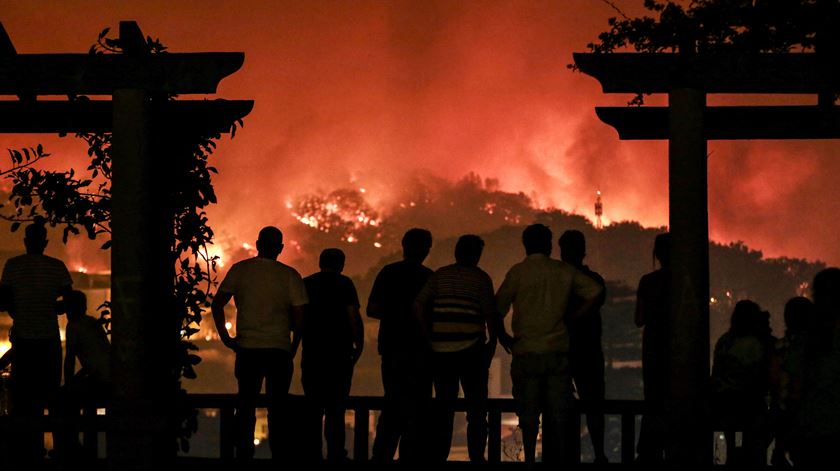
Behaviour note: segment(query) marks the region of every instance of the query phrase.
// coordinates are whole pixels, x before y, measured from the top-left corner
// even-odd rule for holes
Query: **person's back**
[[[581,401],[596,411],[586,413],[586,423],[593,446],[594,461],[599,464],[608,462],[604,445],[605,425],[604,415],[596,410],[602,408],[606,393],[605,376],[605,362],[601,343],[602,331],[602,321],[600,309],[606,300],[606,283],[602,276],[583,263],[586,256],[586,240],[582,232],[575,230],[566,230],[558,240],[562,260],[572,265],[585,275],[599,284],[604,290],[591,310],[579,318],[567,320],[570,337],[570,366],[575,389]],[[573,295],[568,310],[573,312],[584,300]]]
[[[840,438],[840,268],[831,267],[823,270],[816,275],[812,286],[815,309],[814,317],[808,329],[808,343],[806,353],[806,366],[801,417],[802,425],[802,463],[805,469],[816,469],[833,459],[833,452]]]
[[[642,366],[644,398],[647,410],[643,417],[637,446],[638,462],[656,464],[664,461],[665,433],[663,410],[668,387],[667,381],[669,350],[668,341],[669,329],[671,272],[670,267],[670,233],[656,235],[653,253],[654,259],[659,262],[660,268],[643,276],[639,282],[636,299],[635,320],[636,326],[643,329],[642,338]]]
[[[290,440],[288,428],[280,426],[278,420],[287,412],[286,399],[293,371],[293,359],[303,334],[303,311],[308,301],[303,281],[297,271],[276,260],[284,248],[282,231],[269,225],[260,231],[256,244],[258,252],[256,257],[238,262],[232,266],[219,287],[211,305],[214,324],[224,345],[235,352],[235,374],[238,386],[236,417],[236,457],[242,459],[252,459],[254,454],[254,432],[257,400],[264,381],[268,398],[269,443],[273,458],[282,455]],[[232,337],[227,329],[224,308],[232,298],[236,306],[236,338]]]
[[[358,296],[352,280],[343,274],[332,272],[321,271],[304,278],[304,282],[310,302],[306,310],[305,321],[307,325],[306,337],[302,340],[302,348],[303,360],[318,358],[330,359],[349,358],[353,351],[354,335],[354,328],[347,314],[347,306],[359,306]]]
[[[415,315],[422,326],[429,326],[428,345],[431,349],[431,374],[436,398],[443,402],[457,399],[460,387],[463,391],[467,412],[467,441],[469,458],[472,463],[483,463],[488,431],[486,402],[488,394],[488,369],[496,346],[495,323],[496,315],[492,279],[478,265],[485,243],[479,236],[470,234],[460,237],[455,248],[456,263],[438,269],[429,279],[415,302]],[[434,438],[430,440],[429,455],[433,461],[445,462],[449,456],[453,433],[454,409],[439,406],[432,413],[434,429],[428,434]]]
[[[329,248],[322,251],[319,260],[320,271],[305,278],[304,282],[309,300],[304,317],[307,328],[303,341],[302,374],[302,384],[307,401],[306,442],[306,455],[314,462],[322,461],[322,435],[327,439],[327,461],[338,462],[346,460],[344,415],[351,386],[354,366],[361,354],[364,342],[363,325],[359,312],[359,302],[356,289],[351,279],[341,274],[345,264],[345,255],[340,249]]]
[[[381,372],[385,401],[377,426],[371,459],[378,462],[391,462],[399,445],[400,460],[404,462],[417,461],[422,457],[419,442],[422,435],[419,425],[431,388],[431,381],[428,375],[422,335],[412,312],[415,299],[433,272],[422,264],[428,254],[432,244],[431,232],[423,229],[415,228],[406,232],[402,240],[403,260],[385,266],[377,275],[369,296],[366,311],[368,316],[379,320],[378,350],[381,357]]]
[[[0,282],[10,293],[12,302],[8,309],[13,321],[14,337],[14,361],[12,371],[13,414],[30,417],[43,415],[44,408],[52,401],[60,386],[62,353],[58,324],[58,297],[71,292],[72,280],[66,266],[59,260],[43,254],[48,243],[46,228],[41,220],[26,227],[24,242],[26,254],[9,259],[4,266]],[[40,458],[43,452],[43,434],[33,433],[22,433],[15,437],[22,443],[14,447],[21,458]]]
[[[72,282],[68,270],[61,260],[42,254],[24,254],[9,259],[3,269],[2,282],[11,288],[13,302],[10,311],[18,338],[25,339],[56,339],[59,335],[56,301]]]
[[[604,289],[570,264],[549,258],[552,247],[552,230],[541,224],[534,224],[524,229],[522,238],[527,257],[509,270],[496,295],[498,313],[503,318],[512,307],[513,312],[511,323],[514,334],[512,338],[504,331],[503,325],[499,323],[499,339],[505,349],[512,352],[511,375],[527,465],[534,465],[536,441],[542,414],[543,434],[543,462],[567,463],[572,459],[568,440],[575,439],[568,434],[572,402],[571,380],[569,368],[569,338],[566,319],[575,319],[590,311]],[[585,300],[572,312],[568,312],[568,304],[574,294]]]
[[[110,381],[110,345],[100,320],[88,315],[83,315],[77,320],[68,322],[66,330],[66,348],[75,350],[77,356],[82,369],[99,383],[104,384]]]
[[[590,295],[597,295],[600,291],[596,283],[570,265],[542,254],[530,254],[525,260],[511,267],[497,296],[502,300],[509,300],[513,307],[512,328],[516,341],[513,346],[513,353],[540,353],[569,350],[569,335],[564,316],[573,293],[583,290]]]
[[[289,351],[291,347],[290,337],[292,324],[291,306],[305,303],[298,293],[303,291],[299,285],[301,278],[295,269],[279,261],[261,257],[254,257],[236,263],[232,266],[219,289],[232,293],[237,310],[236,327],[238,346],[248,348],[281,348]]]
[[[368,304],[379,304],[383,313],[380,322],[378,341],[378,349],[380,354],[398,353],[413,350],[418,347],[419,338],[412,314],[412,308],[414,301],[427,280],[434,273],[431,269],[413,261],[402,260],[385,266],[378,274],[371,292]]]

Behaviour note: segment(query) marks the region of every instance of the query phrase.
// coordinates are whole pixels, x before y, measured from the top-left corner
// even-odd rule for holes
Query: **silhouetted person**
[[[308,438],[312,440],[314,457],[319,461],[322,457],[321,424],[324,420],[324,434],[327,444],[327,461],[340,462],[348,456],[345,447],[345,418],[346,403],[350,393],[354,365],[361,355],[364,345],[364,333],[362,320],[359,311],[360,304],[355,286],[350,278],[341,274],[345,264],[345,254],[338,248],[329,248],[321,251],[319,263],[320,271],[303,279],[309,299],[304,321],[307,326],[307,334],[302,343],[302,383],[308,406],[312,409],[313,436]]]
[[[561,260],[572,265],[580,271],[591,278],[604,288],[592,310],[581,317],[567,322],[570,335],[570,366],[575,388],[579,397],[587,406],[600,410],[605,399],[604,358],[601,342],[602,330],[602,320],[600,310],[606,300],[606,284],[602,276],[583,263],[586,253],[586,241],[582,232],[575,230],[564,231],[559,240]],[[605,418],[602,412],[586,413],[586,421],[593,447],[596,463],[607,463],[607,458],[604,451]],[[581,300],[573,298],[569,309],[574,310]]]
[[[807,343],[807,327],[810,325],[814,309],[813,303],[805,297],[794,297],[786,303],[784,312],[785,336],[776,342],[771,363],[771,410],[774,416],[774,432],[775,444],[770,464],[777,466],[791,466],[785,454],[790,454],[790,459],[795,465],[798,461],[799,456],[795,433],[797,422],[801,409],[803,380],[805,365],[805,354]]]
[[[308,301],[302,278],[295,269],[276,260],[284,248],[282,231],[269,225],[260,231],[256,244],[258,256],[233,264],[220,286],[212,304],[212,312],[216,328],[224,345],[236,352],[235,373],[238,385],[238,403],[236,411],[236,457],[242,459],[252,459],[254,454],[254,434],[256,401],[264,381],[269,400],[268,411],[269,441],[273,459],[291,459],[294,455],[283,456],[293,429],[283,422],[293,367],[293,358],[303,335],[304,307]],[[225,325],[224,308],[232,298],[236,306],[236,337],[232,339]]]
[[[757,466],[766,464],[766,421],[767,407],[765,399],[768,388],[767,350],[764,314],[757,303],[747,300],[737,302],[732,314],[730,329],[720,337],[715,346],[711,379],[713,412],[717,425],[722,426],[727,445],[727,464]],[[743,432],[743,444],[740,450],[736,448],[735,431]]]
[[[808,343],[806,353],[806,366],[802,408],[802,455],[801,463],[804,469],[819,469],[836,459],[837,444],[840,443],[840,268],[831,267],[823,270],[816,275],[813,282],[813,299],[815,306],[815,316],[808,330]]]
[[[643,415],[637,448],[637,462],[653,464],[662,463],[664,459],[664,448],[665,436],[663,410],[668,386],[668,324],[671,279],[670,262],[670,233],[656,235],[653,252],[654,259],[659,262],[660,268],[643,276],[638,284],[635,320],[637,327],[643,328],[642,343],[643,388],[646,413]]]
[[[552,248],[552,234],[549,228],[541,224],[534,224],[524,229],[522,239],[527,257],[509,270],[496,295],[498,312],[503,318],[513,308],[512,326],[513,338],[508,335],[500,319],[498,326],[499,339],[505,349],[512,352],[511,377],[523,441],[525,461],[529,467],[533,467],[541,413],[543,421],[543,461],[547,463],[571,463],[569,440],[578,438],[578,431],[571,431],[571,416],[573,404],[572,386],[569,365],[569,335],[566,321],[576,319],[592,310],[603,290],[598,283],[568,263],[549,258]],[[582,300],[576,311],[570,313],[567,306],[574,295]]]
[[[71,291],[65,298],[63,304],[66,310],[67,318],[64,367],[65,384],[62,388],[58,403],[61,415],[66,417],[71,424],[70,431],[64,431],[56,434],[56,450],[62,458],[73,459],[79,451],[77,437],[78,431],[73,431],[72,425],[78,418],[79,410],[85,401],[108,398],[111,390],[110,343],[101,322],[97,319],[87,314],[87,298],[82,291]],[[76,373],[76,361],[82,366]]]
[[[21,417],[42,416],[45,409],[57,393],[61,380],[61,364],[62,354],[57,315],[57,299],[72,290],[72,280],[64,262],[43,254],[48,242],[46,226],[41,222],[36,222],[26,227],[24,242],[26,254],[8,259],[4,267],[0,283],[10,289],[13,301],[8,312],[13,320],[14,338],[14,360],[12,366],[12,414]],[[43,432],[24,432],[14,434],[18,442],[13,448],[21,459],[38,459],[43,457]]]
[[[425,405],[431,393],[431,385],[428,373],[427,357],[422,338],[412,310],[415,299],[427,280],[432,274],[432,270],[422,265],[432,245],[432,234],[427,230],[415,228],[406,232],[402,240],[403,260],[385,266],[378,274],[374,282],[367,305],[367,316],[380,320],[378,347],[381,358],[381,370],[385,403],[378,422],[372,452],[372,460],[380,462],[391,462],[399,445],[400,460],[407,462],[418,461],[421,457],[421,432],[420,422],[425,412]]]
[[[496,311],[492,279],[478,265],[484,246],[483,240],[475,235],[463,235],[456,243],[454,264],[440,268],[431,276],[418,296],[415,305],[415,313],[421,322],[421,329],[427,332],[427,337],[432,354],[432,374],[435,397],[447,401],[453,401],[458,397],[460,384],[467,404],[467,442],[470,462],[483,464],[488,431],[487,415],[488,377],[489,367],[495,352],[496,342],[495,325]],[[430,454],[433,461],[447,461],[453,436],[454,412],[450,407],[443,406],[433,412],[434,423],[429,432],[431,444]]]

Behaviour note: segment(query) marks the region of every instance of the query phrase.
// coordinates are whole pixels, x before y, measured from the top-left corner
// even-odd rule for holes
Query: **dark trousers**
[[[485,462],[484,456],[488,433],[487,410],[488,386],[488,361],[483,343],[479,343],[465,350],[448,353],[434,353],[432,357],[432,373],[435,397],[446,402],[453,401],[459,396],[459,383],[467,403],[467,442],[470,461],[476,463]],[[445,462],[449,456],[453,434],[454,410],[444,404],[433,411],[433,427],[430,432],[432,460]]]
[[[60,339],[19,339],[14,340],[14,357],[12,365],[12,407],[11,412],[13,416],[25,418],[44,416],[44,409],[50,406],[60,388],[62,351]],[[44,455],[43,431],[28,431],[14,434],[12,449],[19,460],[41,459]]]
[[[254,433],[256,421],[256,403],[264,381],[269,402],[268,407],[269,444],[273,458],[282,458],[290,442],[292,426],[282,424],[282,420],[287,414],[287,398],[292,375],[293,366],[291,354],[284,349],[255,349],[241,348],[237,350],[235,364],[235,374],[238,385],[237,406],[235,418],[237,430],[236,435],[236,457],[242,459],[249,459],[254,457]]]
[[[401,462],[421,462],[424,451],[422,442],[424,423],[431,395],[431,380],[429,376],[426,354],[416,352],[383,353],[381,369],[384,392],[384,405],[378,421],[372,452],[374,461],[383,462],[392,461],[399,445]]]
[[[645,463],[658,463],[664,460],[666,433],[664,410],[666,393],[668,387],[666,366],[662,360],[643,351],[643,370],[644,392],[645,412],[642,418],[637,446],[638,460]]]
[[[345,412],[352,382],[353,366],[349,354],[342,358],[319,358],[305,357],[302,367],[302,383],[307,405],[307,436],[306,441],[312,448],[306,453],[316,460],[322,459],[322,421],[324,422],[323,435],[327,443],[327,460],[336,461],[344,459],[347,455],[345,447]]]
[[[579,398],[587,408],[602,409],[605,398],[605,374],[604,357],[600,342],[596,344],[582,346],[573,342],[570,352],[570,365],[574,386]],[[594,413],[586,412],[586,422],[596,459],[598,461],[606,458],[604,447],[605,423],[604,414],[599,411]]]

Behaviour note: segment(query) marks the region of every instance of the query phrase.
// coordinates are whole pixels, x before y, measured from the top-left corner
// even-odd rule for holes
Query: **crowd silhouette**
[[[510,371],[526,466],[534,466],[540,426],[542,430],[542,462],[561,465],[574,463],[572,440],[579,440],[579,431],[573,428],[574,394],[587,406],[586,419],[597,463],[606,463],[602,406],[605,396],[601,308],[607,298],[604,278],[584,264],[587,244],[581,231],[565,231],[558,239],[560,260],[551,257],[555,237],[547,226],[533,223],[521,233],[525,259],[511,267],[495,292],[492,277],[479,267],[485,243],[478,235],[462,235],[455,245],[454,262],[434,271],[423,265],[433,243],[431,232],[414,227],[402,238],[403,258],[379,271],[368,298],[366,314],[380,323],[378,343],[384,399],[373,445],[372,460],[378,463],[394,462],[398,451],[401,464],[447,462],[453,435],[453,403],[462,389],[467,411],[467,449],[471,463],[486,463],[488,370],[499,343],[512,357]],[[266,384],[270,452],[276,457],[294,455],[305,461],[339,463],[346,461],[344,416],[355,366],[366,345],[359,296],[353,281],[342,273],[346,256],[339,248],[326,248],[319,256],[320,271],[304,278],[295,269],[277,260],[284,247],[282,231],[272,226],[261,229],[256,244],[258,255],[232,265],[219,287],[210,309],[222,343],[234,352],[237,390],[235,457],[242,460],[253,459],[257,396]],[[795,296],[784,307],[785,336],[773,337],[767,312],[750,299],[736,302],[727,332],[716,341],[710,378],[710,429],[724,432],[729,465],[757,466],[766,464],[768,447],[774,442],[771,465],[808,467],[824,461],[840,437],[840,269],[829,267],[815,276],[811,299]],[[55,433],[55,456],[70,460],[78,453],[77,428],[72,424],[86,398],[106,398],[111,389],[109,343],[100,321],[88,315],[85,294],[75,290],[64,263],[43,254],[48,237],[40,220],[25,229],[26,254],[7,260],[0,281],[0,307],[13,318],[12,347],[0,360],[0,367],[12,366],[12,414],[20,418],[42,416],[45,409],[68,420]],[[634,322],[644,331],[642,356],[645,408],[637,449],[637,462],[655,465],[669,460],[664,410],[668,398],[670,283],[670,234],[656,236],[652,255],[659,268],[640,278]],[[42,432],[15,433],[13,451],[21,461],[44,458]],[[288,398],[294,359],[300,346],[305,411],[290,411]],[[61,342],[56,316],[66,313],[68,321],[63,372]],[[235,303],[236,337],[228,333],[224,308],[232,299]],[[299,421],[300,437],[293,441],[289,418]],[[302,449],[286,450],[289,443],[302,443]],[[509,313],[512,332],[508,332],[504,320]]]

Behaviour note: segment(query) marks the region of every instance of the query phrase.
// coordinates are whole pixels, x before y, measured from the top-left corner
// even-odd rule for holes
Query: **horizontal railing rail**
[[[56,416],[18,418],[13,416],[0,416],[0,436],[23,430],[51,431],[63,427],[72,427],[82,432],[83,447],[87,456],[96,456],[98,452],[98,434],[113,426],[112,419],[107,416],[107,403],[85,403],[81,418],[72,420]],[[636,418],[645,412],[644,401],[626,400],[605,400],[598,406],[577,401],[573,416],[579,430],[581,413],[598,413],[620,417],[621,429],[621,463],[632,463],[635,457]],[[219,411],[220,432],[219,437],[219,457],[225,459],[234,457],[235,438],[234,413],[237,402],[236,394],[190,394],[186,396],[188,405],[196,409],[214,409]],[[346,405],[347,411],[354,411],[353,459],[357,461],[368,461],[370,412],[381,411],[386,401],[382,396],[351,396]],[[502,458],[502,415],[508,413],[515,413],[516,407],[513,398],[489,398],[487,404],[489,429],[487,454],[489,462],[500,462]],[[459,412],[466,412],[467,400],[459,398],[454,400],[432,399],[432,407],[444,407]],[[289,395],[290,406],[297,408],[305,405],[305,396]],[[267,408],[269,401],[265,394],[258,396],[256,407]]]

